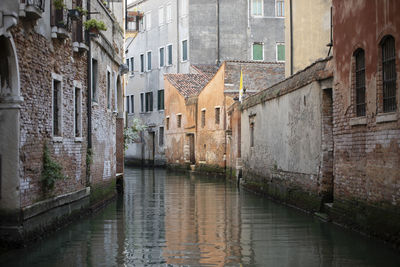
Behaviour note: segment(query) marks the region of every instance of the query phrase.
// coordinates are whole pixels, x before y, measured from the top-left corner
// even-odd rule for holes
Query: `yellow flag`
[[[243,93],[243,77],[242,68],[241,71],[240,79],[239,94],[239,99],[240,103],[242,101]]]

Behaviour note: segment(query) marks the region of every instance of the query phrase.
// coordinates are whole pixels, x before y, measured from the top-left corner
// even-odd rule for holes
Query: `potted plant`
[[[64,0],[53,0],[53,3],[56,10],[61,10],[65,8],[67,6],[64,4]]]
[[[93,34],[98,35],[100,30],[105,31],[107,30],[107,28],[104,22],[96,20],[97,19],[91,19],[86,21],[85,20],[84,25],[85,29],[89,31],[89,32]]]

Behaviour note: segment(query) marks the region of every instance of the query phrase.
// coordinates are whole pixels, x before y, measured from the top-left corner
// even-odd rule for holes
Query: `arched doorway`
[[[20,189],[19,168],[19,147],[20,125],[20,104],[23,100],[20,96],[19,76],[18,65],[15,46],[11,35],[1,35],[0,38],[0,137],[0,210],[18,214],[20,206],[19,187]]]

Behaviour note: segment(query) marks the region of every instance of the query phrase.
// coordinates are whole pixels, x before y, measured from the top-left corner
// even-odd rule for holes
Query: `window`
[[[277,57],[277,61],[285,61],[285,45],[281,43],[279,43],[276,45]]]
[[[158,90],[158,110],[164,110],[164,90]]]
[[[388,36],[384,38],[381,44],[382,54],[382,65],[383,87],[383,112],[391,112],[396,111],[396,67],[395,63],[396,63],[395,41],[392,36]]]
[[[82,100],[81,89],[77,87],[75,87],[74,96],[74,121],[75,137],[81,137],[82,135],[81,128],[82,130]]]
[[[98,64],[97,60],[93,59],[92,60],[92,101],[97,102],[98,97],[97,93],[98,81]]]
[[[263,60],[263,44],[261,43],[255,43],[253,44],[252,55],[252,59],[255,60]]]
[[[251,122],[250,125],[250,147],[254,147],[254,122]]]
[[[130,98],[131,105],[130,106],[130,113],[134,113],[134,95],[131,95]]]
[[[145,62],[144,61],[144,54],[141,54],[140,57],[140,61],[141,67],[140,72],[143,73],[144,71]]]
[[[165,60],[164,51],[164,47],[163,47],[159,49],[159,64],[160,68],[163,67],[164,67],[164,58]]]
[[[141,112],[144,112],[144,93],[142,93],[140,94],[141,100]]]
[[[130,68],[131,74],[134,74],[134,57],[130,58]]]
[[[129,113],[130,111],[130,105],[129,96],[126,96],[126,112]]]
[[[111,109],[111,75],[110,71],[107,71],[107,92],[106,90],[107,96],[106,96],[107,98],[107,109]]]
[[[205,115],[206,111],[207,110],[203,109],[201,111],[201,127],[204,128],[205,126]]]
[[[170,116],[166,117],[166,127],[168,131],[169,129],[169,117]]]
[[[145,15],[146,23],[146,29],[148,32],[151,28],[151,12],[149,12]]]
[[[162,26],[164,23],[164,9],[165,8],[161,7],[159,9],[159,26]]]
[[[62,79],[61,75],[53,74],[53,85],[52,83],[53,89],[53,121],[53,135],[54,137],[58,137],[62,136],[62,83]]]
[[[356,94],[356,115],[359,116],[365,116],[366,112],[365,93],[365,55],[364,50],[360,49],[355,52],[355,61],[356,67],[355,72],[356,80],[355,78]]]
[[[181,0],[181,14],[182,16],[186,16],[188,13],[188,0]]]
[[[220,122],[220,107],[216,107],[215,110],[215,124],[219,124]]]
[[[177,127],[180,128],[181,128],[181,122],[182,116],[183,115],[179,114],[177,116]]]
[[[167,3],[166,12],[166,22],[169,23],[172,21],[172,8],[170,2],[168,5]]]
[[[188,53],[187,40],[183,40],[185,41],[182,41],[182,61],[187,61],[188,59]]]
[[[279,17],[284,17],[284,0],[276,0],[276,16]]]
[[[263,0],[252,0],[251,3],[251,15],[254,16],[263,16]]]
[[[167,63],[169,66],[172,65],[172,56],[173,56],[172,52],[173,54],[172,49],[172,44],[167,46],[168,57],[168,61]]]
[[[151,51],[147,52],[147,71],[151,71],[152,65],[150,64],[152,64],[151,60],[152,58]]]
[[[145,104],[146,102],[145,111],[148,112],[153,111],[153,93],[151,92],[147,92],[149,93],[145,93]]]
[[[159,130],[159,146],[163,146],[164,142],[164,127],[160,127]]]

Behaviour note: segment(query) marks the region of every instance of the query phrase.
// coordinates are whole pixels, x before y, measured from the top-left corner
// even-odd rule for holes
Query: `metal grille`
[[[382,57],[383,91],[383,112],[392,112],[396,110],[396,76],[395,53],[395,39],[391,36],[386,37],[381,46],[382,48]]]
[[[359,49],[356,53],[355,55],[356,63],[356,111],[357,116],[365,116],[366,112],[365,93],[365,55],[364,50]]]

